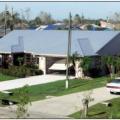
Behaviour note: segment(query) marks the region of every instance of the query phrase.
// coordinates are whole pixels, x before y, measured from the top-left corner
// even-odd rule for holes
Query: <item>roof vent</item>
[[[19,36],[18,39],[18,44],[14,45],[11,46],[11,52],[13,53],[20,52],[24,52],[24,45],[23,36]]]

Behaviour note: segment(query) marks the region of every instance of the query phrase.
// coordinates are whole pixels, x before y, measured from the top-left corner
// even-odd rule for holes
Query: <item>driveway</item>
[[[29,107],[29,111],[31,115],[31,119],[33,114],[34,113],[40,113],[38,114],[40,115],[35,117],[42,118],[65,118],[69,115],[82,109],[82,102],[81,102],[83,98],[83,94],[85,94],[85,92],[78,92],[80,93],[75,93],[71,94],[58,97],[55,97],[44,100],[33,102],[32,101],[32,106]],[[90,106],[100,102],[114,98],[116,98],[120,96],[118,95],[112,95],[107,91],[105,87],[100,88],[94,89],[92,94],[91,97],[94,98],[94,102],[93,100],[90,104]],[[15,106],[14,105],[12,109],[14,109]],[[6,108],[4,109],[9,109],[7,108]]]
[[[66,78],[66,76],[64,75],[55,75],[51,74],[53,75],[44,75],[34,76],[26,78],[22,78],[13,80],[5,81],[0,82],[0,91],[5,90],[13,89],[23,87],[25,85],[31,85],[29,86],[35,85],[47,83],[60,80],[65,80]],[[71,78],[73,78],[72,76]]]

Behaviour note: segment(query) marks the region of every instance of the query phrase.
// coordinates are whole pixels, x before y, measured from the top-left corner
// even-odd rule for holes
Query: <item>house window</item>
[[[26,54],[26,63],[31,63],[31,55],[30,54]]]

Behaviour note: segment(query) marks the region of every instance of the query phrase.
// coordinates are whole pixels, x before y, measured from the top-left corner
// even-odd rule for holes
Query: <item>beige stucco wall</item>
[[[38,65],[39,69],[41,69],[45,75],[46,73],[46,57],[39,57],[39,64]]]

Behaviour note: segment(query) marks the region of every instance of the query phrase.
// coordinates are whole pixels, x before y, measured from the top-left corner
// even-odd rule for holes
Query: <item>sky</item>
[[[105,19],[110,16],[114,13],[116,12],[120,12],[120,2],[0,2],[0,12],[4,10],[5,8],[5,4],[9,5],[8,6],[8,8],[10,11],[13,6],[14,11],[20,12],[20,14],[22,10],[27,10],[25,9],[30,8],[30,13],[31,11],[30,17],[32,20],[35,16],[39,15],[40,12],[43,11],[47,12],[51,14],[53,18],[57,19],[61,19],[60,20],[68,17],[70,11],[73,17],[76,13],[80,15],[84,14],[85,18],[96,19],[103,18]]]

